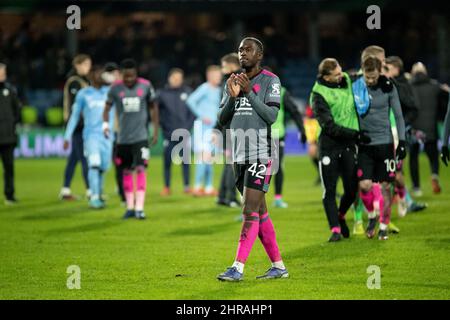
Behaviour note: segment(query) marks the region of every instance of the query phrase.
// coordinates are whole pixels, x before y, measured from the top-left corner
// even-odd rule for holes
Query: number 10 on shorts
[[[396,168],[396,164],[395,160],[391,159],[387,159],[383,161],[386,165],[386,171],[392,173],[390,172],[395,172]]]

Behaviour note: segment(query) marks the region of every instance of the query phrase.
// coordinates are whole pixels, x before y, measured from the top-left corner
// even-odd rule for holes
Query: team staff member
[[[172,151],[179,142],[172,140],[172,133],[178,129],[182,129],[191,130],[195,119],[195,117],[188,107],[186,103],[188,96],[192,93],[192,89],[184,84],[184,71],[178,68],[174,68],[169,71],[167,85],[162,89],[157,92],[157,101],[159,105],[160,124],[164,140],[163,143],[164,151],[163,155],[164,175],[164,188],[161,193],[161,196],[169,196],[171,193],[171,179]],[[189,163],[182,162],[184,193],[190,193],[190,167]]]
[[[312,90],[311,103],[315,116],[322,128],[319,140],[319,167],[321,175],[322,185],[324,189],[323,204],[327,217],[330,229],[332,233],[328,241],[333,242],[341,240],[341,236],[349,238],[349,230],[345,220],[345,214],[355,200],[358,187],[356,171],[357,142],[369,143],[371,140],[364,132],[360,132],[358,117],[354,103],[350,78],[342,69],[337,60],[332,58],[326,58],[319,64],[318,73],[318,78]],[[336,202],[336,189],[339,176],[342,177],[344,192],[338,209]]]
[[[6,64],[0,63],[0,154],[3,165],[4,173],[4,184],[5,204],[10,205],[15,204],[17,201],[14,195],[14,150],[17,143],[16,125],[19,121],[20,117],[20,103],[15,88],[7,82]]]

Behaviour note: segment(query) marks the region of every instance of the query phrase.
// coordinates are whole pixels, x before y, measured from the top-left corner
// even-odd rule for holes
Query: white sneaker
[[[398,216],[400,217],[405,217],[408,211],[408,206],[406,202],[405,198],[401,199],[399,197],[397,204],[398,212]]]
[[[423,195],[423,193],[421,189],[419,188],[415,188],[412,190],[413,196],[418,197],[422,197]]]

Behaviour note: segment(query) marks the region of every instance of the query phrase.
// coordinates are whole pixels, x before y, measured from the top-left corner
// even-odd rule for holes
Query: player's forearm
[[[221,126],[224,126],[231,121],[234,113],[235,98],[231,97],[227,97],[225,102],[223,106],[219,109],[218,117],[218,121]]]
[[[250,93],[246,94],[246,96],[250,103],[252,107],[262,119],[270,125],[274,123],[276,120],[278,114],[279,108],[280,107],[266,105],[266,104],[261,101],[256,95],[254,92],[250,91]]]
[[[103,122],[109,122],[109,115],[111,108],[111,104],[107,103],[106,104],[103,112],[102,119],[103,117]]]
[[[71,140],[73,133],[78,122],[78,120],[74,112],[72,114],[69,119],[64,136],[64,140],[68,141]]]

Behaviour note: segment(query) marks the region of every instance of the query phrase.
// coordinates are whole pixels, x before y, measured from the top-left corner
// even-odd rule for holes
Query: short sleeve
[[[150,82],[148,85],[148,94],[147,98],[148,103],[152,103],[156,101],[157,101],[157,95],[153,86]]]

